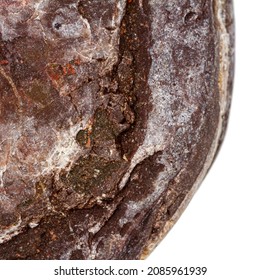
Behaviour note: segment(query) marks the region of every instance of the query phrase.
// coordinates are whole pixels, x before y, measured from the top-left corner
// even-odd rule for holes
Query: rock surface
[[[167,0],[56,0],[3,0],[0,4],[0,259],[139,259],[145,257],[158,243],[172,226],[184,209],[208,170],[224,137],[230,103],[233,75],[233,26],[232,3],[228,0],[171,1]]]

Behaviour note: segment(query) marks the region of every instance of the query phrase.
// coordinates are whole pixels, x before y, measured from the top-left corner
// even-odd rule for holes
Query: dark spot
[[[59,23],[55,23],[54,26],[58,31],[62,26],[63,25]]]
[[[81,130],[77,133],[76,138],[76,140],[78,143],[80,145],[84,147],[85,147],[88,140],[88,132],[85,130]]]
[[[116,29],[116,26],[105,26],[105,27],[107,30],[112,32],[113,31]]]
[[[197,19],[198,15],[194,12],[191,11],[189,12],[185,15],[184,20],[185,23],[189,23]]]

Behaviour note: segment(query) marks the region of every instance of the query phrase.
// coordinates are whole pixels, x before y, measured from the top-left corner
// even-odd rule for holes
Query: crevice
[[[134,118],[130,124],[129,128],[118,136],[117,140],[120,144],[121,142],[122,152],[129,160],[131,158],[143,141],[145,136],[143,132],[147,126],[148,114],[152,107],[150,103],[150,90],[148,84],[148,80],[151,63],[151,59],[149,49],[152,43],[150,31],[151,27],[151,22],[147,15],[149,12],[149,5],[145,0],[141,8],[139,1],[135,0],[130,2],[127,2],[125,15],[122,21],[120,32],[121,36],[119,49],[120,63],[115,70],[119,86],[119,90],[124,96],[129,108],[134,113]],[[128,87],[130,83],[132,87]]]
[[[68,96],[72,105],[76,112],[79,117],[82,117],[77,107],[77,106],[74,101],[71,93],[69,93]]]

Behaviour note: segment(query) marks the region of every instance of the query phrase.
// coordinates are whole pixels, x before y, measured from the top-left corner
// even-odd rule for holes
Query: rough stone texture
[[[56,0],[2,0],[0,6],[0,259],[139,259],[145,257],[158,243],[172,226],[186,206],[208,170],[223,139],[229,110],[233,76],[233,26],[232,3],[228,0],[174,0]]]

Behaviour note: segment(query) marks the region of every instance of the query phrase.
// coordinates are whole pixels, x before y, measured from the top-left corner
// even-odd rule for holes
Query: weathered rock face
[[[77,0],[55,1],[43,0],[9,1],[5,0],[0,3],[0,241],[0,259],[139,259],[151,251],[174,223],[191,198],[210,166],[224,135],[230,103],[233,73],[233,21],[231,1],[227,0],[176,1],[142,0]]]

